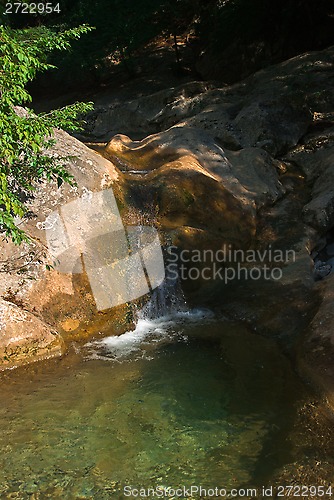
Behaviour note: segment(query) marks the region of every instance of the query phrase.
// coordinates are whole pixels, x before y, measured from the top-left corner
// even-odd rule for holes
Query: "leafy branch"
[[[61,31],[44,27],[15,30],[0,25],[0,223],[0,234],[18,244],[29,239],[18,225],[18,220],[23,217],[27,210],[24,200],[24,194],[35,189],[38,182],[44,180],[57,182],[58,188],[64,182],[73,183],[75,179],[66,171],[65,158],[58,158],[47,153],[55,143],[53,132],[55,128],[71,131],[81,130],[83,116],[93,109],[93,103],[84,103],[78,102],[50,112],[37,114],[29,108],[17,108],[33,101],[26,87],[27,83],[34,79],[37,73],[54,67],[47,62],[47,55],[54,50],[69,50],[71,41],[92,30],[87,24],[76,28]]]

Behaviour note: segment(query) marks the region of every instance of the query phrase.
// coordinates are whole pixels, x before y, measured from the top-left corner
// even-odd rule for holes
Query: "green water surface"
[[[108,355],[108,349],[95,348],[95,359],[90,346],[73,349],[63,359],[40,363],[1,375],[0,386],[0,498],[100,499],[124,498],[123,486],[144,487],[194,485],[229,488],[264,483],[277,468],[294,459],[294,451],[289,442],[289,431],[293,425],[298,406],[302,404],[303,390],[286,359],[272,342],[226,322],[217,320],[207,322],[174,324],[159,329],[159,336],[151,335],[125,356]]]

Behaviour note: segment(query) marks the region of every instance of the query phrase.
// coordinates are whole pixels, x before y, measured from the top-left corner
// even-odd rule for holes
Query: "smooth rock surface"
[[[17,317],[21,314],[21,320],[4,323],[0,339],[2,352],[3,366],[17,365],[43,358],[61,354],[60,341],[55,342],[55,336],[49,332],[54,331],[72,339],[105,331],[110,331],[124,328],[130,323],[125,319],[127,312],[126,306],[110,311],[97,311],[86,274],[65,274],[53,269],[54,261],[48,250],[43,223],[46,218],[60,207],[86,193],[99,191],[110,187],[118,178],[118,172],[112,163],[98,155],[77,140],[63,132],[55,131],[57,142],[51,154],[68,157],[67,167],[76,180],[76,186],[63,185],[59,190],[55,183],[40,183],[33,196],[28,202],[29,214],[20,226],[31,238],[31,243],[24,243],[18,247],[4,240],[0,242],[1,259],[0,268],[0,297],[5,300],[3,314],[8,315],[10,310],[14,310]],[[3,359],[8,353],[15,362],[10,362]],[[121,181],[115,190],[120,189]]]
[[[64,343],[61,337],[57,332],[44,322],[34,315],[11,303],[0,299],[0,370],[16,367],[31,362],[61,355],[64,351]]]

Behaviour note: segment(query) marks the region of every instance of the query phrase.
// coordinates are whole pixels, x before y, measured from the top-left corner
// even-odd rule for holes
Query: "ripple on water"
[[[198,313],[197,319],[185,314],[177,320],[170,318],[138,324],[136,331],[88,345],[80,362],[72,367],[62,363],[48,364],[34,375],[27,369],[25,380],[13,377],[12,386],[1,387],[0,394],[3,404],[0,410],[0,497],[5,498],[18,494],[18,498],[27,498],[38,491],[42,498],[119,498],[125,484],[147,487],[200,484],[207,487],[228,487],[253,484],[290,458],[286,438],[293,421],[295,408],[291,402],[301,395],[300,387],[287,362],[272,342],[244,331],[227,323]]]

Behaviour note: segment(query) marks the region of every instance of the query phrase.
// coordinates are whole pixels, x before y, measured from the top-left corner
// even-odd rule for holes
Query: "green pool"
[[[124,498],[124,487],[145,488],[199,485],[226,488],[265,484],[276,469],[293,460],[296,451],[289,441],[289,435],[299,406],[303,404],[304,390],[287,361],[272,341],[253,334],[241,327],[224,320],[189,312],[173,319],[140,320],[136,330],[117,338],[102,339],[84,346],[71,345],[67,356],[60,360],[49,361],[1,375],[0,444],[0,498],[100,499]]]

